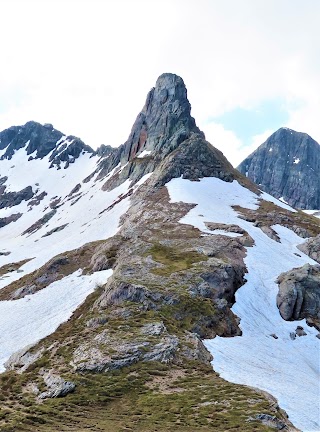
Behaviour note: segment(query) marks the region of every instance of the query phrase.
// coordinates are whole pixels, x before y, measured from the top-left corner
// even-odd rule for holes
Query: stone
[[[40,358],[44,350],[43,348],[39,349],[34,352],[31,351],[34,346],[35,345],[31,344],[18,351],[11,355],[4,365],[7,370],[15,370],[20,373],[26,371],[30,365]]]
[[[97,317],[91,318],[91,319],[87,321],[86,326],[90,328],[96,328],[107,323],[108,319],[105,315]]]
[[[315,237],[309,238],[308,240],[301,244],[297,246],[301,251],[320,264],[320,234]]]
[[[100,303],[100,306],[104,307],[112,305],[118,305],[126,301],[128,301],[142,304],[145,309],[154,309],[156,306],[156,302],[163,300],[165,300],[163,294],[148,290],[146,287],[134,284],[121,282],[111,290],[107,294]]]
[[[43,379],[45,383],[48,388],[48,390],[39,394],[38,397],[40,399],[63,397],[70,393],[74,391],[76,387],[75,383],[65,380],[58,375],[50,371],[46,371],[43,375]]]
[[[279,287],[279,291],[277,297],[277,305],[282,318],[286,320],[295,320],[312,317],[310,318],[320,319],[320,265],[315,265],[305,264],[303,267],[297,268],[285,273],[283,273],[278,277],[277,282]]]
[[[247,421],[252,421],[257,420],[261,421],[264,425],[278,430],[287,430],[287,428],[286,424],[275,416],[274,416],[267,414],[257,414],[253,417],[249,417]]]
[[[302,337],[300,336],[305,336],[308,334],[304,331],[303,327],[299,326],[297,326],[297,328],[295,332],[297,336]]]
[[[141,330],[141,333],[145,335],[155,336],[159,336],[160,335],[167,330],[163,322],[156,322],[154,323],[149,323],[144,325]]]
[[[168,363],[172,361],[177,351],[178,351],[179,341],[178,337],[169,335],[168,337],[163,338],[162,342],[155,345],[143,356],[143,360],[148,361],[158,361],[164,363]]]

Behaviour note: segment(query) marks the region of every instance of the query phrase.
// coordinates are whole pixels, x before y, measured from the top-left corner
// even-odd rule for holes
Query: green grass
[[[167,246],[157,243],[152,246],[149,250],[147,254],[152,256],[153,260],[164,265],[164,267],[158,268],[152,270],[153,273],[162,276],[169,276],[173,273],[189,269],[193,264],[203,261],[207,261],[208,257],[195,251],[183,252],[179,249]]]
[[[128,430],[135,431],[194,431],[231,431],[235,430],[247,432],[255,431],[262,432],[271,430],[258,422],[246,422],[247,418],[261,412],[270,413],[269,403],[265,399],[257,397],[256,393],[248,388],[228,383],[221,379],[208,367],[192,362],[186,363],[183,378],[172,378],[172,372],[179,367],[150,362],[138,364],[132,367],[106,374],[85,374],[77,376],[77,391],[63,399],[50,399],[41,404],[32,403],[32,397],[21,398],[17,410],[17,402],[12,402],[16,407],[15,411],[7,407],[3,407],[0,412],[1,431],[62,431],[103,430],[113,432]],[[160,377],[164,379],[168,378],[166,394],[147,386]],[[174,391],[179,387],[179,392]]]

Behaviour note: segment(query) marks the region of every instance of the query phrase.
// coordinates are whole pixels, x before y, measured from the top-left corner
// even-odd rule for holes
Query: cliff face
[[[254,152],[249,156],[238,166],[238,170],[264,190],[277,198],[281,198],[294,207],[302,209],[320,209],[320,180],[319,176],[320,160],[320,145],[308,135],[285,128],[281,128],[273,134]]]

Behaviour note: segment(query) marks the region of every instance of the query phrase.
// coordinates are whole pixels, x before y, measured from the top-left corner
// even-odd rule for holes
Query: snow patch
[[[139,158],[143,158],[151,154],[151,151],[145,150],[144,150],[136,157]]]
[[[225,338],[217,337],[211,340],[206,340],[205,344],[214,357],[213,367],[224,378],[232,382],[260,388],[274,395],[278,400],[281,408],[285,409],[294,425],[305,431],[319,431],[320,427],[318,404],[320,387],[319,382],[319,368],[320,360],[319,341],[316,337],[317,331],[306,324],[305,320],[288,322],[282,320],[276,305],[276,297],[278,290],[275,280],[281,273],[308,263],[316,263],[295,247],[304,241],[289,229],[278,225],[272,227],[280,237],[281,243],[275,242],[250,222],[240,219],[231,206],[236,204],[249,209],[257,209],[259,197],[236,182],[228,183],[216,178],[203,178],[198,183],[183,179],[173,179],[167,185],[171,201],[198,204],[179,222],[192,225],[208,234],[205,222],[236,224],[245,229],[254,240],[256,245],[248,248],[245,263],[248,269],[247,281],[236,293],[236,302],[231,310],[241,319],[240,327],[243,333],[242,337]],[[295,331],[297,325],[302,325],[307,335],[291,340],[290,333]],[[271,197],[269,200],[292,211],[290,207]],[[278,340],[270,335],[277,334]],[[205,217],[199,218],[199,213]]]
[[[277,199],[265,192],[262,192],[262,193],[260,196],[263,200],[271,202],[282,208],[283,208],[292,212],[297,212],[297,210],[296,210],[289,205],[284,201],[283,202],[280,198],[279,200]]]
[[[212,231],[212,233],[218,235],[222,235],[230,237],[240,237],[243,235],[239,233],[229,232],[225,230],[221,229],[216,229]]]
[[[288,204],[288,202],[284,200],[284,197],[280,197],[279,200],[280,201],[286,204]]]
[[[0,372],[5,371],[4,364],[12,354],[18,351],[28,345],[36,342],[54,332],[60,324],[68,320],[72,314],[85,299],[100,284],[105,284],[112,273],[112,270],[106,270],[88,275],[82,275],[82,270],[79,270],[74,273],[62,279],[51,284],[47,287],[36,293],[17,300],[5,301],[0,301]]]

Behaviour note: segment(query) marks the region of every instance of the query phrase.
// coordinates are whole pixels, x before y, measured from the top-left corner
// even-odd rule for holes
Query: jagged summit
[[[181,77],[174,74],[166,73],[158,77],[155,87],[151,89],[147,96],[146,102],[142,110],[139,114],[134,124],[130,135],[124,146],[124,150],[121,159],[127,161],[133,158],[136,154],[145,149],[147,151],[154,151],[165,156],[177,147],[181,142],[190,137],[190,133],[197,133],[204,139],[204,134],[198,128],[193,117],[191,117],[191,106],[187,98],[187,90]]]
[[[302,209],[320,209],[320,181],[318,176],[320,165],[320,145],[306,133],[297,132],[288,128],[281,128],[274,133],[255,151],[250,155],[238,166],[238,170],[269,193],[277,198],[281,198],[293,206]]]
[[[43,125],[34,121],[30,121],[22,126],[13,126],[1,132],[0,133],[0,158],[10,160],[16,152],[24,147],[30,160],[35,159],[41,159],[50,154],[49,159],[50,167],[55,166],[59,168],[62,162],[65,162],[64,168],[73,162],[83,152],[94,153],[93,149],[85,144],[78,138],[74,136],[67,136],[52,126],[52,124],[47,123]]]
[[[191,115],[191,106],[187,96],[187,90],[182,78],[174,74],[164,73],[157,79],[155,87],[151,89],[147,96],[145,104],[135,121],[128,139],[117,151],[111,152],[101,162],[98,169],[99,178],[103,178],[120,164],[123,168],[119,171],[119,175],[109,180],[105,186],[106,190],[112,188],[129,178],[135,183],[146,174],[153,172],[157,169],[158,177],[158,183],[162,185],[171,178],[183,176],[185,178],[196,179],[200,177],[215,176],[229,181],[236,177],[235,171],[220,151],[211,146],[205,139],[204,133],[198,128],[194,119]],[[179,152],[175,151],[179,148]]]
[[[5,130],[0,133],[0,150],[5,150],[0,157],[3,159],[11,159],[14,153],[21,148],[26,148],[27,155],[30,155],[37,151],[35,157],[42,158],[55,148],[57,142],[62,138],[63,134],[48,124],[44,125],[33,121],[29,121],[24,126],[13,126]]]

